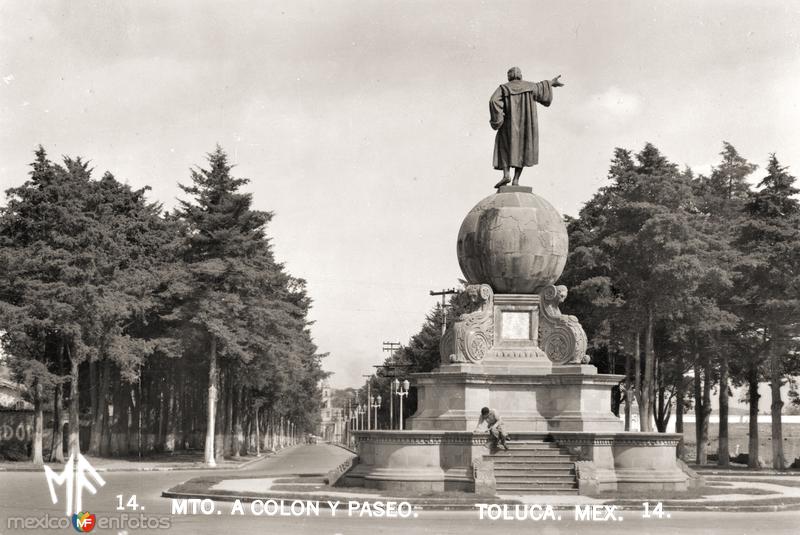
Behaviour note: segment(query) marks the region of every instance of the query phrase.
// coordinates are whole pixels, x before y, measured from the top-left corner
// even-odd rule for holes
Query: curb
[[[285,493],[274,493],[267,491],[257,496],[251,495],[184,493],[167,491],[163,491],[160,497],[174,499],[207,499],[220,502],[233,502],[238,500],[242,502],[251,502],[257,500],[271,499],[290,500],[317,501],[321,508],[329,508],[327,501],[345,500],[362,502],[367,501],[405,501],[410,503],[414,510],[475,510],[477,503],[487,503],[504,505],[523,505],[521,501],[511,500],[486,500],[482,502],[468,503],[463,503],[420,501],[414,502],[412,498],[380,496],[376,496],[372,500],[361,496],[357,497],[312,495]],[[562,505],[550,504],[555,509],[571,509],[574,505]]]
[[[358,453],[358,452],[352,449],[351,449],[345,445],[337,443],[331,442],[326,442],[326,444],[327,444],[338,447],[347,451],[355,455],[359,454]]]
[[[741,473],[737,472],[726,471],[696,470],[697,473],[704,476],[722,477],[751,478],[766,478],[770,477],[787,478],[800,478],[800,473],[794,470],[790,471],[777,471],[773,470],[755,471],[742,471]]]
[[[700,512],[772,512],[800,510],[800,503],[757,505],[753,504],[743,505],[725,505],[721,506],[713,505],[677,505],[661,501],[663,507],[673,511]],[[640,502],[631,503],[629,502],[604,502],[605,505],[616,505],[620,507],[624,510],[629,507],[632,509],[642,507]]]
[[[329,508],[326,500],[375,501],[408,501],[415,510],[434,510],[453,511],[476,510],[476,504],[481,503],[503,505],[527,505],[519,500],[501,500],[477,497],[474,503],[458,503],[426,500],[414,501],[414,498],[377,496],[373,500],[362,497],[329,496],[291,493],[273,493],[268,491],[258,496],[251,495],[184,493],[167,491],[163,491],[160,497],[174,499],[207,499],[220,502],[233,502],[238,500],[242,502],[251,502],[257,500],[273,499],[317,501],[321,508]],[[667,502],[662,502],[664,507],[671,511],[694,512],[772,512],[800,510],[800,503],[760,505],[728,505],[724,506],[706,505],[674,505]],[[620,502],[606,501],[597,505],[616,505],[622,510],[639,510],[642,505],[638,502]],[[541,504],[549,505],[555,510],[574,510],[575,506],[587,504]]]
[[[266,459],[279,453],[287,450],[294,446],[290,446],[276,451],[262,452],[261,456],[238,464],[233,466],[223,466],[209,467],[204,465],[186,466],[161,466],[139,467],[122,467],[118,468],[100,467],[94,469],[98,472],[108,473],[121,472],[160,472],[183,471],[218,471],[225,470],[229,471],[241,470],[259,461]],[[26,465],[18,467],[0,467],[0,473],[5,472],[39,472],[43,470],[43,466]]]

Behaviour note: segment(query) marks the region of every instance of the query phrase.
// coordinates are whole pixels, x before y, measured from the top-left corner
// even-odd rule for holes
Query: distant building
[[[29,448],[33,426],[33,405],[24,399],[26,390],[24,386],[13,381],[7,368],[0,356],[0,459],[6,459],[18,461],[27,458],[30,452]]]
[[[322,385],[321,419],[317,434],[322,437],[325,441],[338,442],[342,442],[343,424],[343,408],[332,407],[332,391],[326,380]]]
[[[25,387],[15,382],[11,378],[11,374],[4,361],[4,356],[0,349],[0,409],[9,410],[33,410],[33,405],[24,399]]]

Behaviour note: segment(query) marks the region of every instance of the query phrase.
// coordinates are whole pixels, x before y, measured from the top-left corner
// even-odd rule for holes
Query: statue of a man
[[[493,161],[494,168],[503,171],[503,179],[494,186],[498,188],[510,183],[510,167],[515,169],[512,186],[518,184],[523,167],[538,165],[538,144],[539,138],[537,121],[536,102],[548,107],[552,100],[552,88],[565,85],[559,81],[561,74],[554,78],[536,83],[522,80],[522,74],[519,67],[512,67],[508,72],[508,82],[499,86],[492,96],[490,102],[490,126],[497,131],[495,142]]]

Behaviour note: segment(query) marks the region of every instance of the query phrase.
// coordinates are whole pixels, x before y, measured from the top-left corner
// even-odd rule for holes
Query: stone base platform
[[[689,489],[700,482],[698,476],[681,461],[677,459],[677,446],[682,435],[673,433],[640,432],[596,433],[554,432],[549,435],[560,446],[566,449],[575,458],[580,495],[594,495],[602,491],[659,489],[680,491]]]
[[[341,486],[355,486],[407,492],[441,492],[452,490],[475,492],[478,480],[481,493],[491,492],[494,481],[492,461],[487,445],[487,435],[461,431],[355,431],[359,460],[340,481]],[[537,433],[511,432],[512,441],[549,441],[568,451],[575,463],[580,494],[591,495],[610,490],[638,490],[655,489],[686,490],[697,477],[676,458],[676,447],[681,435],[675,434],[619,432],[615,433],[565,432]]]
[[[486,446],[487,436],[465,432],[433,431],[353,431],[357,443],[358,461],[340,481],[345,486],[355,486],[402,491],[425,492],[442,492],[451,490],[474,491],[474,479],[472,471],[473,459],[478,459],[488,450]]]
[[[602,374],[592,365],[574,365],[554,366],[547,374],[533,373],[516,363],[504,368],[496,364],[484,366],[468,365],[446,365],[431,373],[414,375],[414,383],[418,390],[418,412],[407,420],[407,428],[414,431],[435,430],[471,431],[475,428],[482,406],[498,408],[508,433],[564,431],[622,431],[623,423],[611,413],[609,390],[621,380],[623,376]]]

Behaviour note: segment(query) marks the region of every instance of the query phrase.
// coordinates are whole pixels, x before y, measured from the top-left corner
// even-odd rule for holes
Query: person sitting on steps
[[[492,444],[491,449],[496,450],[500,444],[505,450],[509,449],[506,443],[510,440],[503,427],[503,422],[495,410],[483,406],[479,420],[474,432],[478,432],[482,424],[485,422],[490,434]]]

